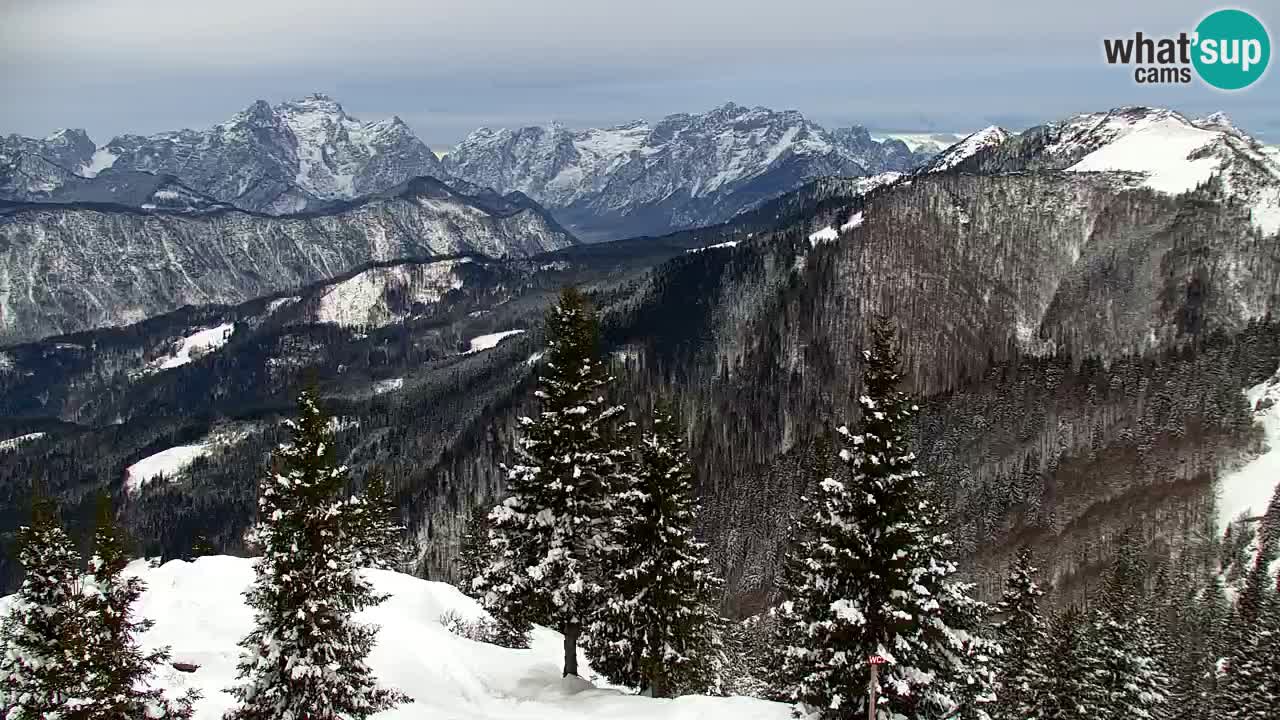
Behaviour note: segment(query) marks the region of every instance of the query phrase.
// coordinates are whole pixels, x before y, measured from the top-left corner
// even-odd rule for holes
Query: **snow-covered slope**
[[[376,590],[391,596],[385,603],[366,612],[362,619],[382,626],[369,664],[381,683],[406,691],[415,701],[375,716],[381,720],[577,720],[785,720],[791,716],[789,706],[748,698],[683,697],[673,700],[640,697],[609,689],[597,689],[589,681],[560,679],[561,635],[541,627],[534,630],[531,650],[510,650],[457,637],[441,626],[438,618],[451,611],[468,620],[484,615],[476,603],[449,585],[386,571],[369,571]],[[216,555],[189,562],[174,560],[156,568],[138,560],[128,568],[149,584],[136,609],[156,623],[143,637],[145,646],[171,646],[173,662],[199,666],[190,674],[167,666],[154,679],[156,685],[178,693],[194,687],[205,695],[197,704],[196,720],[219,720],[235,701],[225,690],[235,684],[238,641],[251,629],[253,617],[240,595],[253,579],[251,560]]]
[[[1221,478],[1219,485],[1218,512],[1219,531],[1242,515],[1253,517],[1264,513],[1280,480],[1280,369],[1271,378],[1245,391],[1250,406],[1254,409],[1255,422],[1264,430],[1266,448],[1262,454],[1243,466]]]
[[[467,354],[475,353],[494,348],[504,339],[508,337],[524,333],[525,331],[521,329],[517,329],[482,335],[471,339],[469,344],[469,348]]]
[[[463,258],[431,263],[372,268],[324,288],[317,301],[314,317],[315,322],[335,324],[346,327],[382,327],[412,315],[416,306],[438,303],[449,290],[462,287],[463,279],[456,270],[470,261]],[[396,302],[388,301],[393,294]]]
[[[147,367],[151,370],[166,370],[185,365],[205,355],[216,351],[223,346],[234,332],[235,323],[225,323],[215,327],[198,330],[178,340],[167,354],[153,360]]]
[[[1280,232],[1280,158],[1270,149],[1234,125],[1225,114],[1217,113],[1195,120],[1171,110],[1145,107],[1123,107],[1107,111],[1082,114],[1012,135],[991,127],[944,151],[919,172],[942,172],[952,170],[981,173],[1011,171],[1057,170],[1114,174],[1117,186],[1145,187],[1169,195],[1185,193],[1216,179],[1227,198],[1249,209],[1253,225],[1266,235]]]
[[[519,190],[552,209],[570,227],[615,237],[631,232],[656,232],[722,221],[750,206],[792,189],[815,177],[863,175],[889,170],[909,170],[928,156],[911,152],[901,140],[874,141],[864,128],[854,127],[828,131],[797,112],[744,107],[730,103],[701,114],[673,114],[651,125],[640,121],[605,129],[571,130],[558,124],[542,127],[475,131],[445,158],[445,167],[455,176],[503,191]]]
[[[466,196],[435,180],[420,177],[388,191],[317,214],[275,217],[226,208],[207,211],[146,211],[91,205],[23,204],[0,210],[0,289],[0,344],[97,327],[127,324],[186,305],[231,304],[340,275],[369,262],[478,253],[492,257],[524,257],[573,245],[576,240],[525,197],[501,197],[488,193]]]
[[[130,495],[137,492],[148,483],[158,478],[174,478],[197,459],[209,452],[209,446],[203,443],[166,448],[131,465],[126,469],[124,487]]]
[[[1004,142],[1010,137],[1010,133],[1002,128],[993,125],[971,134],[960,141],[944,150],[932,159],[924,168],[922,172],[935,172],[949,170],[982,151],[998,146]]]

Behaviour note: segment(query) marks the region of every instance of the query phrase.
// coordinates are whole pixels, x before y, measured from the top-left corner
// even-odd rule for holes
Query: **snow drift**
[[[535,628],[530,650],[513,650],[468,640],[448,632],[438,621],[449,610],[468,620],[485,614],[478,604],[450,585],[387,571],[368,571],[377,591],[391,595],[385,603],[362,614],[361,619],[382,626],[369,662],[381,683],[407,693],[416,701],[377,715],[379,719],[465,720],[611,718],[626,720],[784,720],[790,717],[790,706],[751,698],[685,697],[669,700],[640,697],[613,689],[597,688],[586,680],[561,679],[562,636],[546,628]],[[225,690],[234,684],[239,640],[250,630],[254,616],[240,595],[253,579],[252,560],[216,555],[189,562],[174,560],[156,568],[137,560],[128,568],[149,584],[136,609],[156,624],[143,638],[145,646],[171,645],[173,664],[199,666],[193,673],[165,666],[153,681],[175,694],[194,687],[204,694],[197,705],[196,720],[219,720],[235,701]],[[8,598],[0,599],[0,611],[7,612]]]

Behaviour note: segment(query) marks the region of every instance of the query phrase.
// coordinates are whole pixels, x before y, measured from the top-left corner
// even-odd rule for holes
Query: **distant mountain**
[[[358,200],[334,203],[322,212],[281,217],[249,212],[214,203],[166,177],[133,172],[128,176],[155,181],[128,187],[118,195],[147,201],[131,206],[110,202],[34,203],[0,202],[0,342],[12,342],[97,327],[127,324],[189,304],[232,303],[335,276],[367,262],[471,253],[494,257],[521,257],[573,245],[577,240],[524,195],[462,194],[435,179],[419,178]]]
[[[15,135],[0,137],[0,198],[28,200],[44,200],[69,181],[77,177],[76,173],[92,161],[96,148],[83,129],[64,130],[42,139],[31,138]]]
[[[82,178],[112,177],[125,170],[172,175],[194,191],[250,211],[280,214],[319,210],[332,201],[347,200],[382,191],[417,176],[446,177],[436,155],[397,117],[368,124],[346,114],[341,105],[327,96],[318,94],[272,106],[261,99],[229,120],[206,130],[181,130],[146,136],[123,134],[97,149],[82,130],[62,131],[42,140],[12,136],[0,142],[0,196],[13,200],[63,202],[88,199],[73,192],[93,185]]]
[[[795,111],[775,111],[762,107],[748,108],[730,103],[705,113],[669,115],[656,123],[636,122],[605,129],[572,130],[558,124],[499,130],[480,128],[444,158],[444,167],[456,177],[504,191],[519,190],[544,205],[577,234],[589,239],[608,239],[641,234],[654,234],[725,221],[744,209],[791,190],[816,177],[869,175],[887,171],[906,171],[922,163],[929,155],[912,153],[901,140],[874,141],[865,128],[853,127],[829,131]]]

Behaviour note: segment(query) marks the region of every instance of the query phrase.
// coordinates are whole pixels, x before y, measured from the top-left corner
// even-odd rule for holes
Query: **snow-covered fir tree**
[[[352,511],[360,505],[339,497],[346,484],[346,468],[336,463],[328,419],[311,388],[299,394],[300,418],[286,422],[293,441],[276,449],[272,471],[260,480],[258,518],[253,537],[263,554],[255,564],[256,579],[246,594],[247,604],[255,610],[255,628],[241,641],[242,655],[238,666],[241,683],[232,690],[240,705],[226,716],[231,720],[313,720],[328,719],[361,720],[409,699],[397,691],[379,687],[365,661],[375,641],[377,627],[353,621],[354,614],[384,600],[360,574],[359,518]]]
[[[1088,669],[1091,680],[1099,694],[1099,703],[1095,717],[1099,720],[1143,720],[1161,717],[1166,705],[1169,680],[1159,660],[1160,652],[1157,636],[1143,609],[1144,594],[1142,586],[1145,577],[1138,554],[1138,542],[1133,532],[1129,531],[1123,535],[1104,584],[1091,610],[1087,654],[1092,661]]]
[[[866,718],[869,656],[885,657],[879,679],[878,717],[884,720],[903,718],[939,718],[954,713],[980,718],[993,697],[990,662],[998,647],[979,633],[987,609],[971,597],[971,586],[956,580],[949,539],[941,527],[939,514],[926,498],[906,436],[916,407],[901,390],[893,327],[883,319],[874,325],[871,348],[864,351],[864,388],[859,400],[863,420],[858,433],[839,427],[841,463],[836,475],[822,480],[817,497],[807,503],[801,540],[789,555],[784,572],[779,641],[786,645],[780,675],[799,710],[825,718]]]
[[[1036,696],[1042,689],[1046,680],[1045,653],[1048,636],[1046,624],[1041,614],[1039,604],[1044,591],[1038,586],[1031,548],[1024,546],[1018,550],[1007,577],[1002,597],[996,608],[1001,617],[996,626],[995,636],[1004,650],[997,662],[997,682],[999,701],[992,715],[1001,720],[1022,720],[1035,715]]]
[[[354,543],[360,556],[357,561],[360,566],[384,569],[400,569],[409,557],[409,550],[405,538],[405,526],[399,521],[400,510],[393,497],[383,473],[375,468],[367,477],[363,494],[349,501],[353,524]]]
[[[462,536],[458,559],[459,575],[461,579],[460,589],[469,596],[483,601],[484,592],[477,590],[476,584],[478,580],[483,584],[483,574],[493,559],[490,542],[492,508],[482,502],[471,513]],[[521,649],[529,647],[529,635],[533,624],[526,618],[510,612],[494,615],[490,641],[502,647]]]
[[[483,600],[484,593],[476,590],[475,584],[489,566],[492,559],[489,536],[492,525],[490,516],[494,509],[486,503],[479,503],[469,514],[461,536],[457,564],[461,590],[470,597]]]
[[[193,692],[174,702],[166,698],[160,689],[148,687],[152,671],[169,659],[168,649],[143,650],[137,634],[147,631],[154,624],[149,620],[135,617],[133,606],[145,589],[145,583],[138,577],[123,573],[129,560],[121,531],[115,521],[109,499],[103,496],[99,502],[93,552],[84,581],[82,606],[86,632],[84,662],[85,702],[82,708],[83,716],[97,720],[135,720],[145,718],[190,718],[197,695]]]
[[[24,570],[23,581],[3,622],[0,653],[0,716],[8,720],[56,720],[73,717],[86,696],[85,680],[86,631],[80,600],[80,558],[60,523],[58,509],[52,500],[38,492],[33,504],[32,521],[18,531],[18,559]]]
[[[474,587],[484,594],[483,605],[497,617],[515,623],[529,621],[556,627],[564,636],[564,675],[577,675],[577,643],[582,629],[606,598],[601,556],[609,546],[615,494],[619,487],[619,467],[627,454],[615,429],[623,407],[609,404],[603,395],[610,380],[598,349],[599,333],[596,314],[580,291],[567,287],[546,319],[548,345],[536,395],[541,408],[536,418],[520,417],[522,436],[517,443],[518,463],[509,469],[507,480],[508,497],[493,513],[490,533],[492,561]]]
[[[1058,614],[1051,623],[1045,656],[1046,664],[1045,681],[1040,692],[1034,693],[1035,713],[1026,717],[1049,720],[1094,720],[1099,717],[1101,699],[1091,671],[1097,659],[1090,654],[1087,618],[1081,608],[1069,607]]]
[[[698,513],[691,466],[683,445],[678,424],[669,409],[661,405],[653,412],[652,427],[641,434],[635,460],[624,475],[629,486],[618,494],[613,547],[606,557],[609,600],[588,625],[583,640],[594,669],[614,683],[629,685],[660,698],[709,690],[721,648],[721,621],[717,609],[721,586],[711,569],[705,545],[697,540],[693,531]]]

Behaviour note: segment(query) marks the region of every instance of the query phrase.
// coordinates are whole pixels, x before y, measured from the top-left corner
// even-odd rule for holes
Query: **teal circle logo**
[[[1243,10],[1223,9],[1214,12],[1204,18],[1196,28],[1196,37],[1192,60],[1199,75],[1208,84],[1221,90],[1238,90],[1250,86],[1264,74],[1270,58],[1270,40],[1266,29],[1258,19]]]

